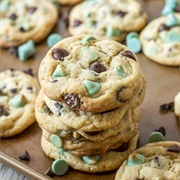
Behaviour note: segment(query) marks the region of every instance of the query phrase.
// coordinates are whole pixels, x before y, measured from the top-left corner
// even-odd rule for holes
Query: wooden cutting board
[[[163,126],[166,130],[166,140],[180,141],[180,121],[175,116],[173,112],[165,114],[160,113],[159,108],[160,104],[168,103],[174,100],[174,97],[180,89],[180,76],[178,68],[163,66],[149,60],[141,53],[137,55],[142,69],[147,79],[147,89],[145,99],[141,106],[142,115],[140,127],[140,138],[139,147],[148,143],[148,137],[151,132]],[[0,139],[0,161],[5,164],[22,173],[34,180],[41,180],[51,179],[45,175],[46,170],[51,166],[52,160],[45,155],[42,150],[40,144],[41,131],[36,122],[22,133],[16,136],[4,139]],[[43,41],[36,46],[36,53],[34,57],[26,62],[22,62],[18,59],[8,54],[7,50],[1,49],[0,54],[0,71],[2,71],[11,68],[22,70],[26,68],[32,68],[37,78],[37,76],[39,65],[42,59],[48,51],[46,41]],[[92,180],[113,180],[115,175],[115,171],[97,174],[90,174],[77,171],[70,168],[67,174],[61,177],[54,177],[55,180]],[[145,1],[141,1],[144,9],[148,14],[149,21],[159,16],[164,4],[163,0],[147,0]],[[62,7],[62,15],[59,19],[59,22],[53,30],[53,32],[59,32],[62,36],[64,38],[69,36],[66,25],[66,21],[69,9],[69,7]],[[31,158],[30,162],[22,161],[18,161],[18,156],[24,152],[25,150],[29,152]]]

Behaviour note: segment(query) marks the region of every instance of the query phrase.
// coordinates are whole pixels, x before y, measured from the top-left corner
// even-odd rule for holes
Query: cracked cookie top
[[[140,65],[135,55],[126,47],[113,40],[92,36],[75,36],[62,40],[50,49],[45,57],[42,61],[39,70],[39,78],[44,94],[50,98],[50,99],[64,103],[72,109],[79,109],[84,111],[101,112],[124,106],[136,95],[141,92],[142,88],[145,87],[144,77],[140,69]]]

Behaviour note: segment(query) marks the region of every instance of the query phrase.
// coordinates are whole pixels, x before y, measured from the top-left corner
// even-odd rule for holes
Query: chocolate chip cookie
[[[11,69],[12,70],[7,70],[0,73],[0,80],[1,78],[0,85],[0,137],[9,137],[17,134],[21,132],[29,126],[34,122],[35,122],[35,101],[38,94],[40,88],[39,85],[38,81],[33,77],[29,75],[19,71]]]
[[[162,16],[154,20],[147,25],[143,30],[140,35],[140,37],[142,44],[143,53],[150,59],[154,61],[163,65],[175,66],[179,66],[180,64],[179,52],[180,48],[180,13],[171,13],[165,16]]]
[[[39,70],[39,78],[43,93],[53,100],[62,102],[73,109],[94,112],[101,112],[125,106],[137,95],[142,91],[142,87],[146,88],[144,77],[141,71],[139,62],[135,54],[132,53],[128,48],[113,40],[92,36],[75,36],[64,39],[58,43],[52,48],[50,49],[45,57],[42,61]]]
[[[37,43],[38,42],[44,39],[50,32],[56,23],[58,19],[58,13],[56,8],[50,1],[46,0],[15,0],[17,1],[11,0],[2,0],[1,2],[0,9],[1,7],[0,16],[0,24],[1,28],[0,35],[0,46],[3,47],[18,46],[28,41],[28,40],[32,40]]]
[[[180,174],[180,144],[179,142],[171,141],[167,141],[165,142],[151,143],[144,146],[139,149],[138,149],[129,156],[127,160],[125,160],[121,167],[119,169],[116,174],[115,180],[131,180],[129,179],[138,180],[145,180],[145,179],[149,180],[162,179],[162,180],[166,179],[179,180]]]
[[[146,13],[142,12],[141,8],[140,3],[134,0],[127,0],[123,1],[117,0],[100,0],[102,1],[96,0],[91,1],[86,1],[74,7],[71,11],[69,17],[69,33],[72,35],[96,35],[110,38],[119,42],[123,42],[128,32],[139,31],[144,27],[146,23],[147,17]]]

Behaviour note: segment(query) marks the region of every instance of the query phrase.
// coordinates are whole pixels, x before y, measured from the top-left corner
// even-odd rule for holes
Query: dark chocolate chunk
[[[169,102],[171,103],[165,104],[160,105],[160,111],[164,113],[167,113],[169,111],[174,111],[174,102]]]
[[[166,135],[166,131],[164,127],[160,127],[159,129],[155,130],[156,131],[162,133],[164,137]]]
[[[105,66],[101,64],[98,62],[93,62],[90,66],[90,68],[89,69],[94,71],[98,73],[104,72],[106,70]]]
[[[117,100],[122,103],[124,103],[128,101],[124,99],[121,97],[121,95],[124,89],[125,91],[126,87],[122,86],[124,87],[122,87],[117,91],[116,96]]]
[[[121,11],[117,11],[112,14],[117,15],[119,15],[117,16],[123,17],[128,13],[123,11],[119,10]]]
[[[58,80],[55,79],[50,82],[52,83],[56,83]]]
[[[136,59],[132,52],[130,51],[125,51],[121,52],[122,55],[132,59],[136,61]]]
[[[4,107],[0,105],[0,116],[8,116],[9,114],[7,110],[5,109],[4,108]]]
[[[117,152],[123,152],[127,150],[129,146],[129,143],[123,143],[121,146],[114,150]]]
[[[174,12],[180,12],[180,2],[178,5],[176,5],[175,9],[174,7]]]
[[[64,61],[64,57],[68,56],[68,53],[65,49],[61,48],[55,48],[57,49],[53,49],[52,54],[53,58],[57,60]]]
[[[165,31],[170,29],[171,28],[165,25],[166,24],[161,24],[159,27],[158,32]]]
[[[37,9],[37,7],[30,7],[29,6],[28,11],[29,14],[33,14]]]
[[[27,68],[23,70],[23,72],[30,75],[30,76],[34,76],[33,71],[31,68]]]
[[[80,106],[80,100],[78,96],[79,95],[67,94],[64,96],[64,101],[69,107],[74,108],[79,108]]]
[[[33,88],[29,86],[29,87],[26,88],[29,90],[32,94],[33,92]]]
[[[24,160],[29,161],[30,160],[30,156],[28,152],[26,151],[21,155],[19,157],[20,160]]]
[[[50,176],[48,177],[52,177],[56,176],[55,172],[54,174],[51,168],[48,168],[46,172],[45,171],[45,175]]]
[[[15,20],[17,19],[17,15],[14,13],[10,15],[9,18],[14,21]]]
[[[81,23],[82,25],[82,21],[78,20],[75,20],[73,24],[73,27],[76,27],[80,25]]]
[[[49,116],[51,113],[51,111],[47,105],[44,105],[44,109],[46,113],[48,113]]]
[[[16,57],[18,57],[18,52],[16,47],[12,46],[11,47],[10,46],[8,50],[9,54],[10,54]]]
[[[91,136],[97,135],[103,131],[94,131],[92,132],[84,132],[87,134]]]
[[[54,103],[55,106],[58,110],[58,114],[61,115],[61,112],[60,111],[63,107],[64,106],[57,102]]]
[[[180,153],[180,147],[177,145],[173,145],[173,146],[167,149],[167,151],[176,153]]]
[[[26,30],[22,27],[20,27],[19,30],[21,32],[25,32]]]
[[[13,88],[9,90],[14,94],[17,93],[17,88]]]
[[[144,180],[144,177],[143,179],[137,178],[134,180]]]

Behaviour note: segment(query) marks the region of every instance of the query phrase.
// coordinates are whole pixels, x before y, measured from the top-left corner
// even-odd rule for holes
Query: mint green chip
[[[82,44],[85,45],[89,43],[91,41],[95,40],[97,39],[93,36],[89,36],[82,39]]]
[[[122,77],[126,77],[127,75],[124,70],[122,66],[118,66],[116,69],[117,74]]]
[[[143,155],[139,154],[132,154],[134,155],[130,155],[128,158],[127,165],[129,166],[133,166],[137,165],[142,164],[145,162],[145,157]]]
[[[62,38],[59,34],[55,33],[50,35],[49,35],[47,39],[47,44],[49,48],[53,47],[55,44],[62,40]]]
[[[25,61],[26,60],[30,57],[35,54],[35,45],[33,41],[31,40],[30,39],[27,43],[23,44],[18,47],[18,58],[19,56],[20,60]]]
[[[23,28],[24,31],[27,31],[31,29],[30,24],[27,22],[23,22],[25,23],[22,23],[20,27]]]
[[[173,8],[175,8],[178,4],[178,0],[166,0],[165,4]]]
[[[106,36],[109,37],[116,37],[120,35],[120,30],[118,28],[114,28],[111,26],[109,26],[106,30]]]
[[[53,133],[50,137],[50,142],[55,146],[59,148],[61,148],[63,143],[62,139],[58,136],[54,134]]]
[[[158,132],[152,132],[149,136],[149,141],[150,143],[155,142],[164,141],[165,139],[162,133]]]
[[[3,12],[4,13],[8,11],[10,6],[10,2],[11,1],[7,0],[0,3],[0,12]]]
[[[135,37],[135,38],[139,38],[139,34],[135,32],[133,32],[129,33],[126,37],[126,42],[132,38]]]
[[[175,26],[180,24],[180,21],[178,19],[174,14],[175,13],[170,13],[168,16],[168,20],[166,24],[169,28],[170,27]]]
[[[53,78],[62,77],[63,77],[67,76],[67,72],[66,74],[65,70],[63,70],[60,66],[59,64],[54,71],[52,75]]]
[[[24,107],[24,106],[27,102],[26,97],[25,99],[24,95],[19,94],[15,95],[12,99],[12,105],[16,108]]]
[[[101,86],[98,82],[94,82],[89,80],[84,80],[83,82],[85,86],[86,89],[90,95],[94,95],[98,93],[101,88]]]
[[[90,165],[93,165],[97,163],[100,159],[101,158],[100,155],[96,155],[92,156],[83,156],[82,159],[84,162]]]
[[[141,50],[141,44],[139,39],[135,37],[133,37],[127,41],[126,44],[129,49],[135,53],[139,53]]]
[[[166,4],[161,12],[161,15],[166,15],[173,12],[173,8],[171,6],[167,5]]]
[[[52,169],[53,173],[55,173],[57,175],[63,175],[67,172],[68,168],[68,165],[66,161],[62,159],[58,159],[54,161],[53,161],[51,169]]]
[[[180,32],[178,32],[170,31],[167,35],[166,40],[169,42],[180,42]]]

